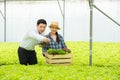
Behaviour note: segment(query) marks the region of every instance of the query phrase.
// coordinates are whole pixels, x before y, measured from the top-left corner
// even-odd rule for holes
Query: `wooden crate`
[[[71,64],[72,62],[72,54],[70,53],[71,54],[59,55],[53,55],[47,54],[46,61],[48,64]]]

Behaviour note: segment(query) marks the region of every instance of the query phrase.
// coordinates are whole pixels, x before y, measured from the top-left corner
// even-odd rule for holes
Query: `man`
[[[22,41],[20,44],[19,48],[18,49],[18,56],[20,64],[26,65],[29,64],[30,65],[37,64],[37,60],[36,53],[34,47],[35,49],[35,45],[42,43],[48,43],[50,40],[48,38],[44,37],[44,33],[43,32],[45,31],[47,24],[47,22],[43,19],[39,19],[37,22],[37,23],[36,27],[32,30],[28,32],[27,32]]]

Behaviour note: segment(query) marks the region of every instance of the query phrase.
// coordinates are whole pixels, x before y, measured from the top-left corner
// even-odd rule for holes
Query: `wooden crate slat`
[[[49,63],[47,64],[58,65],[63,65],[63,66],[67,65],[71,65],[73,63]]]
[[[70,59],[50,59],[46,58],[46,62],[51,63],[64,63],[71,62],[72,61],[71,57]]]
[[[71,58],[72,56],[72,54],[59,55],[53,55],[47,54],[47,56],[49,59],[60,58]]]

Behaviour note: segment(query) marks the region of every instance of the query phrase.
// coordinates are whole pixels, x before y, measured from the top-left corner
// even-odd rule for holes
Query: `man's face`
[[[40,33],[44,32],[46,28],[46,24],[40,23],[41,24],[37,25],[37,29],[39,33]]]

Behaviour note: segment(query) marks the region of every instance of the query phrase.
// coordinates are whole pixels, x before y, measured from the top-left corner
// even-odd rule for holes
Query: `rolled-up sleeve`
[[[47,45],[46,44],[43,48],[42,46],[42,54],[45,54],[46,53],[48,48],[47,49]]]

